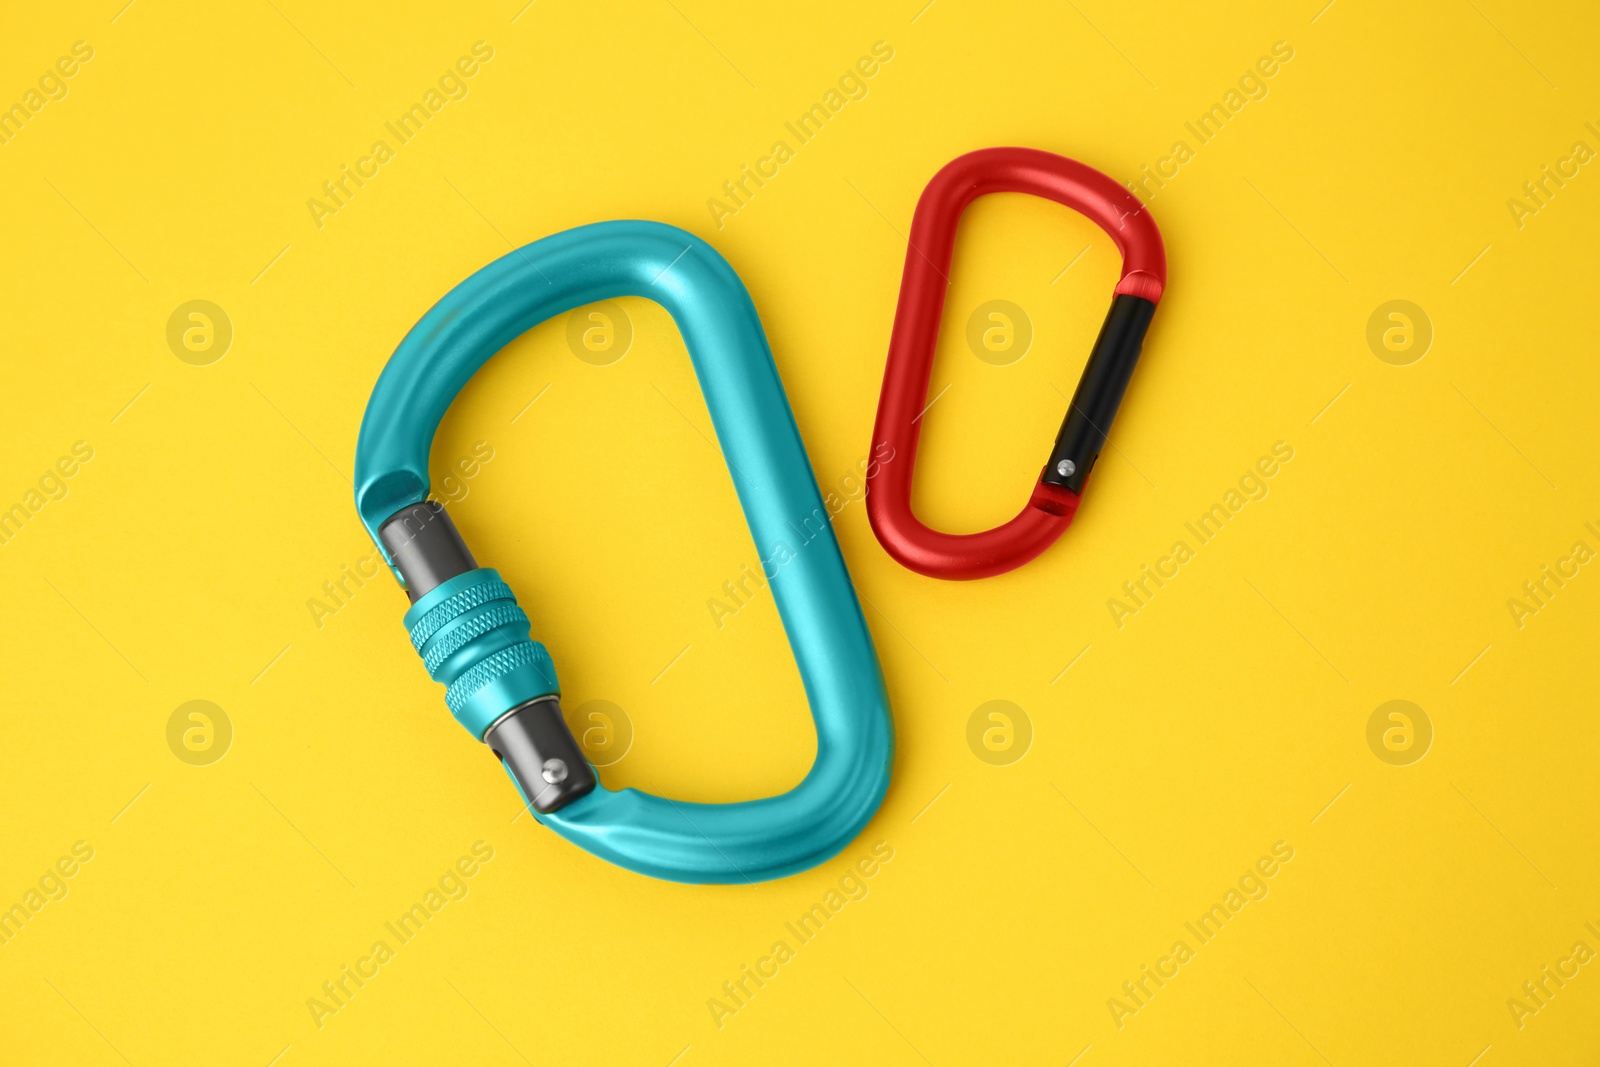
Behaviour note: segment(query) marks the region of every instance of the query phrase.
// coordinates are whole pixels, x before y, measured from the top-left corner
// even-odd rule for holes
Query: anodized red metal
[[[913,471],[958,224],[966,207],[980,195],[1005,191],[1030,193],[1071,207],[1099,225],[1114,240],[1123,258],[1123,270],[1115,291],[1158,303],[1166,282],[1165,248],[1152,218],[1134,194],[1098,170],[1058,155],[1028,148],[997,147],[964,154],[943,167],[926,186],[915,210],[873,436],[873,456],[886,445],[893,459],[877,464],[868,477],[867,511],[874,531],[888,553],[904,566],[927,576],[949,579],[974,579],[998,575],[1032,560],[1052,544],[1071,522],[1081,495],[1040,480],[1023,510],[1006,524],[977,534],[950,534],[931,529],[918,520],[910,507]]]

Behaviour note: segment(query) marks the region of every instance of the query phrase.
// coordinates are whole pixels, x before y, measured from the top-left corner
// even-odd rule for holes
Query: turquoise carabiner
[[[495,750],[537,820],[595,855],[641,874],[689,883],[751,883],[803,871],[837,854],[866,826],[887,792],[892,760],[892,723],[875,650],[753,303],[736,273],[709,244],[675,227],[644,221],[614,221],[583,226],[536,241],[480,269],[439,301],[402,340],[376,383],[361,426],[356,459],[356,503],[361,519],[413,601],[405,622],[431,676],[447,684],[446,703],[464,727]],[[433,438],[449,405],[475,372],[506,344],[535,325],[583,304],[630,295],[655,299],[671,313],[685,340],[718,437],[761,560],[777,561],[769,582],[813,713],[817,734],[816,763],[797,787],[778,796],[722,805],[678,801],[632,789],[613,792],[602,787],[560,717],[555,669],[544,647],[530,639],[528,620],[499,573],[478,567],[442,507],[430,500],[427,466]]]

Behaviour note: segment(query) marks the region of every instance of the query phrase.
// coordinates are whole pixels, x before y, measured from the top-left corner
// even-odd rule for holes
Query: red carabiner
[[[874,456],[887,444],[893,461],[877,463],[868,476],[867,508],[872,527],[888,553],[905,566],[929,577],[972,579],[1000,574],[1030,561],[1050,546],[1072,521],[1084,486],[1131,376],[1146,331],[1167,281],[1164,247],[1153,218],[1131,192],[1101,172],[1064,157],[1033,149],[1006,147],[975,151],[951,161],[934,176],[919,199],[913,222],[874,431]],[[1001,191],[1025,192],[1061,203],[1090,218],[1111,236],[1123,256],[1123,269],[1113,300],[1047,464],[1026,507],[1008,523],[978,534],[954,535],[929,529],[913,515],[910,497],[916,451],[948,281],[957,224],[965,208],[978,196]]]

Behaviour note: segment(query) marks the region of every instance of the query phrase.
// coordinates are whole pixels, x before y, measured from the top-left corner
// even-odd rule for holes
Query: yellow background
[[[1506,603],[1600,524],[1592,299],[1600,181],[1588,165],[1519,229],[1506,203],[1600,121],[1593,12],[1502,2],[1171,5],[813,4],[791,10],[688,0],[600,8],[558,1],[403,5],[110,0],[14,12],[0,45],[0,99],[17,102],[80,39],[95,55],[0,153],[4,227],[0,508],[16,503],[80,439],[95,455],[0,551],[6,617],[0,908],[16,903],[77,840],[95,854],[0,952],[0,1061],[81,1064],[627,1063],[1550,1064],[1591,1062],[1600,1044],[1600,968],[1591,963],[1520,1027],[1506,1003],[1599,925],[1594,654],[1600,581],[1587,566],[1520,629]],[[1078,522],[1041,560],[995,580],[952,585],[914,575],[887,559],[856,499],[835,522],[888,678],[898,742],[893,789],[864,835],[819,870],[753,888],[664,885],[608,866],[523,819],[504,773],[451,719],[399,626],[405,597],[381,577],[317,625],[306,603],[370,551],[350,500],[354,442],[371,384],[406,329],[447,289],[512,246],[602,218],[656,218],[705,236],[738,270],[758,306],[820,484],[833,489],[866,457],[912,209],[930,175],[962,151],[1012,143],[1054,150],[1129,180],[1182,138],[1196,154],[1150,203],[1170,254],[1170,290]],[[604,699],[626,709],[636,740],[604,780],[709,802],[756,797],[792,786],[815,751],[808,713],[770,596],[715,627],[706,602],[755,557],[679,336],[658,306],[627,300],[634,346],[610,367],[580,362],[556,320],[519,339],[465,390],[434,449],[440,472],[482,441],[495,451],[451,509],[480,560],[506,574],[558,664],[569,707]],[[935,527],[981,530],[1020,508],[1052,438],[1118,272],[1110,240],[1065,208],[1008,194],[975,205],[962,226],[914,500]],[[1106,604],[1279,440],[1295,455],[1228,527],[1119,630]],[[320,230],[305,204],[481,39],[494,60]],[[306,1005],[479,840],[495,850],[469,887],[319,1029]],[[881,39],[895,55],[747,206],[716,228],[706,204]],[[1119,1029],[1108,1005],[1279,840],[1295,850],[1269,887]],[[716,1023],[708,1005],[880,840],[894,859],[739,1012]],[[1035,328],[1026,357],[997,368],[966,348],[967,316],[990,298],[1020,304]],[[224,359],[194,367],[167,347],[167,317],[194,298],[223,307],[236,334]],[[1392,767],[1367,746],[1368,717],[1393,698],[1424,708],[1435,738],[1421,762]],[[1393,298],[1423,307],[1435,336],[1421,361],[1394,367],[1368,349],[1367,319]],[[167,747],[168,717],[196,698],[224,708],[235,734],[221,761],[192,767]],[[1034,734],[1021,761],[993,767],[967,747],[968,717],[990,699],[1021,706]],[[1280,40],[1295,54],[1209,145],[1185,130]]]

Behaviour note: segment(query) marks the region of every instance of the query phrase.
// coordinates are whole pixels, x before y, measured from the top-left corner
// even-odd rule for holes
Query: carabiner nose
[[[905,567],[931,577],[966,580],[998,575],[1032,560],[1052,544],[1069,525],[1132,374],[1145,334],[1166,284],[1166,262],[1161,236],[1144,205],[1128,190],[1094,168],[1051,153],[1026,148],[990,148],[960,156],[939,171],[925,189],[915,210],[874,431],[872,455],[887,447],[893,461],[878,463],[868,476],[867,509],[873,530],[888,553]],[[979,196],[1003,191],[1025,192],[1059,202],[1089,217],[1112,237],[1123,257],[1123,268],[1112,303],[1050,455],[1027,504],[1010,522],[981,533],[958,535],[932,530],[918,520],[911,509],[912,477],[958,222],[966,207]]]

